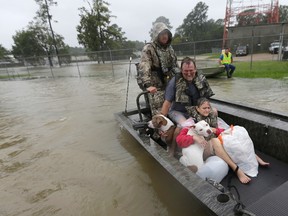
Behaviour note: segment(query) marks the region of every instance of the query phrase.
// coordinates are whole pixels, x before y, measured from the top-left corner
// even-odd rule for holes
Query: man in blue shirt
[[[187,57],[182,60],[181,65],[181,73],[175,75],[169,82],[166,88],[165,95],[165,100],[162,106],[161,112],[163,115],[167,115],[175,122],[180,125],[184,121],[189,117],[185,106],[196,106],[197,101],[200,97],[204,97],[208,98],[214,95],[213,91],[210,87],[208,82],[204,75],[199,72],[197,72],[196,65],[194,60],[188,57]]]

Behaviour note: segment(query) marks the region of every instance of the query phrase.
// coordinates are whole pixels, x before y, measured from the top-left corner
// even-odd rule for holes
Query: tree
[[[222,38],[223,34],[224,19],[219,19],[215,21],[213,20],[215,19],[209,19],[205,24],[205,34],[204,38],[207,39],[217,39]]]
[[[194,40],[194,41],[203,39],[203,33],[207,30],[205,26],[207,20],[207,16],[208,6],[203,2],[198,2],[197,4],[192,11],[188,14],[184,20],[182,25],[176,29],[176,33],[182,37],[183,38],[185,38],[189,40]]]
[[[35,0],[35,2],[39,5],[39,9],[36,13],[36,15],[34,18],[34,22],[30,22],[30,28],[36,30],[38,38],[41,42],[42,47],[44,48],[47,54],[49,61],[50,65],[53,66],[53,64],[51,58],[52,53],[56,53],[58,60],[59,65],[61,65],[61,60],[59,57],[59,49],[63,51],[60,52],[68,52],[67,45],[63,42],[64,38],[60,35],[55,33],[52,27],[51,21],[52,22],[53,21],[52,16],[50,13],[50,7],[53,6],[57,6],[57,2],[53,0]]]
[[[263,24],[268,23],[268,15],[263,13],[255,13],[256,9],[248,9],[243,11],[238,14],[237,13],[236,19],[238,23],[238,26],[244,26],[248,25]]]
[[[118,25],[114,24],[110,24],[111,18],[116,16],[109,15],[111,13],[108,8],[110,4],[102,0],[92,0],[92,5],[88,2],[90,8],[88,10],[84,7],[80,8],[80,24],[76,28],[78,33],[77,36],[79,44],[81,44],[85,47],[87,51],[100,51],[112,49],[118,49],[123,47],[123,43],[126,39],[122,30]],[[104,59],[102,55],[102,60]]]
[[[4,58],[5,56],[8,52],[0,43],[0,59]]]
[[[19,60],[25,59],[29,63],[34,65],[44,62],[44,56],[46,55],[51,66],[53,65],[52,60],[52,54],[56,51],[53,44],[52,37],[47,34],[48,30],[44,27],[38,26],[34,24],[29,26],[27,30],[18,31],[13,37],[14,43],[12,46],[12,52],[15,57]],[[67,45],[64,44],[63,39],[60,35],[55,34],[56,42],[57,46],[60,47],[60,53],[65,54],[69,52]],[[67,62],[67,57],[65,57],[65,61]],[[37,55],[37,59],[34,57]],[[33,57],[32,59],[29,57]],[[61,62],[61,56],[60,59]]]
[[[199,1],[192,11],[188,14],[184,20],[182,25],[179,26],[176,30],[175,35],[173,41],[173,43],[181,43],[191,41],[197,41],[221,38],[223,33],[223,27],[224,23],[222,19],[215,21],[212,19],[208,19],[207,13],[208,11],[208,6],[204,3]],[[208,42],[207,44],[203,45],[208,47],[209,46]]]
[[[153,35],[152,36],[153,31],[153,27],[155,23],[160,22],[164,23],[168,28],[170,30],[173,28],[170,23],[169,19],[163,16],[158,17],[152,24],[152,27],[149,33],[149,34],[151,38],[152,39],[153,39],[152,37]]]
[[[176,30],[173,40],[173,45],[178,44],[177,48],[174,45],[174,48],[177,52],[177,49],[182,50],[180,49],[193,50],[197,50],[197,54],[208,52],[212,49],[210,48],[217,46],[214,41],[207,41],[212,40],[219,39],[223,37],[223,29],[224,23],[223,19],[216,20],[210,19],[208,21],[207,11],[208,13],[208,6],[202,2],[198,2],[194,8],[186,17],[183,22],[183,24],[179,26]],[[202,41],[202,43],[192,44],[191,43],[187,44],[188,41]]]
[[[24,57],[28,59],[26,61],[32,64],[36,64],[34,63],[36,62],[28,57],[37,56],[43,56],[45,53],[37,37],[37,33],[32,29],[28,30],[17,31],[16,33],[17,34],[13,36],[14,44],[13,46],[12,44],[12,53],[16,59],[22,61]]]
[[[61,56],[58,55],[61,54],[66,54],[70,51],[66,48],[68,47],[64,42],[64,38],[60,35],[53,33],[54,37],[53,37],[49,34],[46,33],[49,32],[49,28],[46,26],[39,25],[39,23],[33,23],[28,27],[31,31],[35,33],[38,44],[40,45],[47,55],[50,66],[53,66],[53,60],[52,62],[53,53],[56,53],[56,55],[58,59],[59,64],[61,64]]]
[[[286,5],[280,5],[279,12],[279,21],[282,22],[288,22],[288,6]]]
[[[123,43],[123,48],[128,49],[134,49],[140,51],[142,50],[144,45],[145,45],[144,42],[136,41],[132,41],[128,40]]]

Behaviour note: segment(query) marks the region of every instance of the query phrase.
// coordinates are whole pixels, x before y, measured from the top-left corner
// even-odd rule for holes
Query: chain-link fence
[[[141,51],[133,49],[122,49],[120,50],[109,50],[79,54],[60,55],[58,56],[53,55],[49,56],[35,56],[27,58],[9,59],[0,59],[0,78],[12,79],[19,78],[55,77],[68,76],[72,77],[75,76],[79,77],[84,76],[96,76],[98,70],[104,69],[102,65],[106,65],[105,70],[114,71],[114,65],[128,64],[130,57],[136,62],[138,61],[141,55]],[[284,60],[288,60],[288,35],[281,32],[279,34],[264,36],[259,35],[259,32],[254,35],[252,30],[251,37],[230,38],[225,41],[226,46],[230,47],[233,56],[239,56],[236,52],[239,46],[244,46],[247,48],[247,52],[242,55],[249,55],[250,58],[238,58],[239,61],[254,61],[263,60],[267,61]],[[223,41],[221,38],[216,40],[212,40],[189,42],[173,45],[173,47],[179,60],[180,60],[185,56],[195,57],[198,67],[210,67],[213,65],[217,65],[217,61],[222,51]],[[258,57],[256,58],[257,54],[263,54]],[[95,67],[95,70],[91,70],[91,67]],[[90,70],[86,70],[89,65]]]

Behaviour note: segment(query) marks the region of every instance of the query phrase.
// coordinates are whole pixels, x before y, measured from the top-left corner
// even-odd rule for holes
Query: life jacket
[[[221,60],[221,64],[231,64],[232,54],[229,52],[227,57],[226,53],[223,53],[223,59]]]
[[[176,103],[180,103],[184,105],[185,106],[190,106],[194,105],[192,101],[191,100],[191,93],[187,92],[189,91],[189,83],[183,78],[182,73],[180,73],[175,75],[175,85],[176,89],[175,100]],[[207,81],[205,77],[202,73],[197,71],[193,80],[194,81],[192,81],[199,93],[200,97],[204,97],[208,98],[214,95],[214,94]]]

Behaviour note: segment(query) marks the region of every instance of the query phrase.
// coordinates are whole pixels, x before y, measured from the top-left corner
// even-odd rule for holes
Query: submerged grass
[[[256,61],[252,62],[252,64],[249,62],[235,62],[234,64],[236,67],[235,73],[233,75],[234,77],[249,78],[270,78],[277,79],[288,78],[288,62],[286,61]]]

